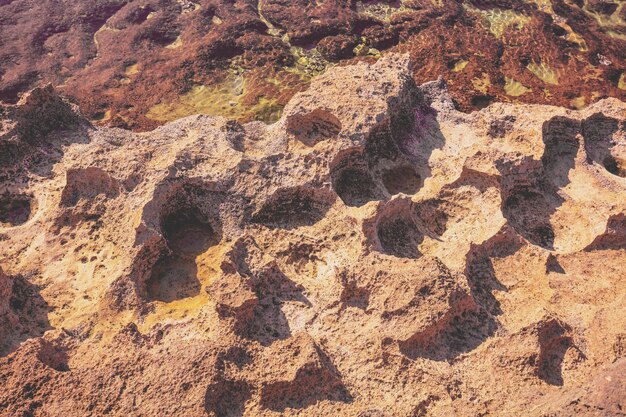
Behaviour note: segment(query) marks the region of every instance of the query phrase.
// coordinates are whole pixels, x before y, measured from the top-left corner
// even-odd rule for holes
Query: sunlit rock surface
[[[624,412],[626,243],[626,105],[615,99],[603,100],[581,111],[538,105],[494,104],[471,115],[457,111],[444,81],[415,85],[408,56],[391,55],[374,63],[332,68],[314,79],[310,89],[294,96],[277,122],[240,124],[220,117],[191,116],[146,133],[91,126],[77,109],[48,88],[6,108],[0,145],[16,153],[0,161],[0,416],[478,416],[617,416]],[[309,40],[305,24],[291,37]],[[282,20],[267,4],[267,19]]]

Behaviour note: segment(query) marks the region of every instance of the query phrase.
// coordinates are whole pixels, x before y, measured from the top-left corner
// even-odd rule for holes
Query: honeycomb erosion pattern
[[[623,416],[626,355],[626,105],[615,99],[605,99],[581,111],[537,105],[495,104],[472,114],[458,112],[444,82],[415,84],[407,56],[389,55],[370,65],[338,66],[315,78],[309,90],[295,95],[276,124],[240,123],[220,117],[194,116],[169,123],[149,133],[94,127],[50,87],[35,89],[6,110],[0,142],[0,416],[389,416]],[[123,22],[169,18],[164,13],[103,4],[103,17],[114,15],[107,25],[125,30]],[[263,3],[268,16],[279,23],[269,4]],[[194,5],[176,8],[197,14]],[[19,7],[17,0],[1,7]]]

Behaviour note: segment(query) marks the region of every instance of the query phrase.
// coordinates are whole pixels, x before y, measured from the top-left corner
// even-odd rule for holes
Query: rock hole
[[[71,169],[66,172],[66,185],[63,190],[61,196],[61,207],[68,207],[75,206],[82,199],[93,199],[100,195],[110,199],[118,196],[120,191],[120,184],[106,172],[100,168],[92,167],[82,169]]]
[[[318,108],[309,113],[303,114],[297,114],[287,118],[287,129],[288,133],[292,134],[299,140],[308,146],[313,146],[317,143],[324,140],[335,137],[341,132],[342,125],[338,118],[333,115],[330,111]]]
[[[263,205],[257,213],[253,215],[252,221],[258,223],[274,227],[289,229],[304,226],[310,226],[323,219],[326,213],[334,202],[335,198],[333,193],[322,189],[318,190],[302,187],[278,189]]]
[[[382,176],[383,183],[388,192],[392,195],[403,193],[409,195],[415,194],[419,190],[421,183],[421,179],[415,168],[409,165],[403,165],[395,167],[383,171]]]
[[[246,401],[251,397],[251,388],[246,382],[240,381],[222,380],[210,385],[207,389],[205,396],[205,410],[210,416],[219,417],[240,417],[244,415]]]
[[[407,340],[399,342],[400,351],[409,358],[414,360],[419,357],[440,361],[448,360],[456,357],[463,353],[471,351],[481,345],[486,339],[494,334],[497,326],[495,320],[484,311],[470,308],[462,309],[457,308],[444,316],[440,322]]]
[[[410,258],[414,259],[421,256],[418,246],[423,240],[423,235],[415,223],[411,215],[410,200],[397,200],[388,204],[380,215],[376,227],[376,233],[383,253],[402,258]]]
[[[593,161],[603,166],[609,173],[623,178],[626,177],[626,147],[623,140],[624,128],[620,129],[616,119],[605,116],[601,113],[596,113],[583,122],[583,134],[585,142],[585,148],[589,160]]]
[[[331,175],[333,188],[338,195],[345,204],[352,207],[360,207],[371,201],[377,200],[381,198],[381,192],[370,172],[369,168],[360,151],[358,151],[338,156],[331,165]]]
[[[66,372],[70,370],[68,363],[68,356],[65,350],[59,345],[44,339],[40,339],[40,345],[37,353],[37,357],[40,362],[58,372]]]
[[[153,301],[170,302],[195,296],[200,293],[201,285],[197,277],[197,267],[194,260],[173,255],[166,257],[157,262],[153,268],[151,275],[146,283],[146,287],[149,299]]]
[[[478,96],[473,96],[471,99],[471,106],[474,108],[478,109],[482,109],[487,107],[493,102],[494,98],[493,96],[489,95],[476,95]]]
[[[204,252],[219,242],[219,238],[209,223],[205,221],[197,210],[189,209],[179,209],[164,218],[162,225],[162,231],[170,249],[176,254],[182,256],[196,256]]]
[[[568,334],[571,329],[567,325],[556,320],[551,320],[540,328],[538,337],[539,337],[540,352],[538,360],[537,376],[551,385],[563,386],[562,371],[562,364],[566,353],[573,345],[572,339]]]
[[[614,175],[624,178],[626,178],[626,160],[619,160],[612,155],[608,155],[603,161],[603,165],[607,171]]]
[[[608,220],[605,232],[596,237],[590,245],[584,249],[585,251],[604,250],[617,250],[626,248],[626,213],[621,213],[611,216]]]
[[[440,237],[446,232],[448,223],[450,217],[449,210],[453,215],[455,211],[461,211],[463,210],[443,199],[432,199],[423,201],[415,205],[415,213],[420,225],[424,226],[424,230],[431,238]]]
[[[514,189],[511,194],[505,201],[503,207],[503,214],[515,229],[519,233],[532,243],[547,249],[552,249],[554,244],[555,237],[555,233],[545,213],[550,213],[554,210],[542,194],[525,188]]]
[[[0,225],[11,227],[17,226],[25,223],[30,219],[33,210],[32,203],[32,197],[24,194],[14,194],[7,191],[0,196]]]

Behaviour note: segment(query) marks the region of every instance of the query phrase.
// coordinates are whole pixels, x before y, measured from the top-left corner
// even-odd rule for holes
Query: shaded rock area
[[[181,117],[199,113],[226,116],[245,122],[253,120],[276,121],[292,96],[308,87],[312,79],[334,66],[361,61],[372,62],[390,53],[409,52],[413,60],[411,74],[418,84],[442,77],[450,84],[449,90],[456,106],[463,111],[477,110],[497,101],[551,104],[580,109],[607,97],[626,99],[626,9],[624,0],[497,0],[328,0],[320,3],[306,0],[89,0],[60,3],[56,0],[4,0],[0,4],[0,102],[15,104],[23,93],[50,83],[77,101],[91,122],[142,131],[146,131]]]
[[[311,88],[295,95],[275,124],[240,123],[220,117],[190,116],[145,133],[90,125],[70,103],[48,87],[11,106],[4,120],[0,144],[15,153],[0,162],[0,415],[5,416],[345,416],[378,417],[437,416],[616,416],[624,413],[626,242],[626,183],[620,169],[626,137],[626,105],[616,99],[605,99],[580,112],[560,107],[496,103],[469,114],[458,111],[444,80],[416,85],[412,70],[428,62],[412,63],[406,55],[390,55],[375,62],[333,67],[312,80]],[[310,24],[308,2],[258,2],[267,22],[300,46],[323,41],[325,57],[341,56],[352,41],[348,33],[338,33],[355,11],[337,12],[333,2],[321,2],[314,8],[321,21]],[[150,32],[135,31],[138,43],[171,45],[181,33],[186,44],[185,26],[168,25],[163,3],[103,2],[97,16],[83,23],[98,32],[103,64],[114,35],[138,24],[151,26]],[[182,3],[171,6],[184,16],[198,13],[226,30],[232,23],[220,2]],[[356,18],[353,27],[376,36],[381,47],[406,38],[383,25],[364,25]],[[264,31],[266,22],[250,18],[246,2],[229,2],[241,6],[239,25]],[[50,29],[48,42],[63,43],[70,26]],[[297,27],[286,26],[292,6],[305,11]],[[589,13],[611,13],[611,6],[589,2]],[[418,32],[422,24],[407,10],[404,22]],[[411,8],[427,14],[432,2],[411,2]],[[477,14],[508,2],[482,2]],[[369,2],[361,13],[382,13]],[[255,38],[237,37],[237,42],[255,42]],[[400,22],[393,9],[388,22]],[[0,5],[17,8],[21,0]],[[521,1],[516,11],[531,10]]]

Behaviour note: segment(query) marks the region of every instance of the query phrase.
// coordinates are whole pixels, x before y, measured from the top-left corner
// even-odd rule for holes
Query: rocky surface
[[[494,101],[537,103],[580,108],[607,97],[626,98],[626,2],[622,0],[426,0],[376,1],[330,0],[313,2],[304,0],[87,0],[0,0],[0,100],[13,105],[22,93],[50,82],[79,104],[89,119],[98,123],[146,131],[171,120],[197,113],[226,116],[243,121],[256,120],[275,121],[292,95],[306,88],[311,79],[330,67],[356,60],[375,60],[382,54],[407,50],[413,59],[412,75],[419,84],[444,76],[456,106],[463,111],[478,109]]]
[[[443,80],[416,86],[407,56],[391,55],[372,64],[332,68],[291,100],[278,122],[241,124],[219,117],[191,116],[146,133],[90,126],[77,109],[48,88],[35,91],[6,109],[0,145],[14,150],[14,157],[1,159],[0,242],[0,416],[146,416],[169,415],[202,416],[611,416],[624,415],[626,242],[626,105],[615,99],[603,100],[582,111],[535,105],[494,104],[471,115],[457,111]]]

